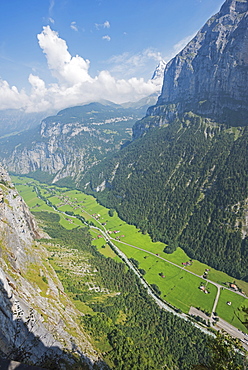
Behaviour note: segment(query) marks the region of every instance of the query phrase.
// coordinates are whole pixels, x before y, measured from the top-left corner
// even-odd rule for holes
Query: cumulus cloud
[[[112,38],[108,35],[106,35],[101,38],[104,40],[110,41],[111,39]]]
[[[158,86],[150,80],[146,81],[142,78],[133,77],[128,79],[117,79],[108,71],[104,70],[99,72],[97,76],[91,77],[89,73],[90,61],[78,55],[72,56],[65,41],[59,37],[58,33],[54,31],[47,25],[41,33],[37,35],[39,45],[46,57],[48,67],[52,75],[56,78],[56,82],[48,85],[38,76],[34,74],[30,74],[29,81],[31,88],[31,93],[27,94],[24,90],[19,91],[15,86],[10,86],[7,81],[0,80],[0,109],[13,108],[17,109],[21,108],[28,112],[35,112],[44,111],[52,108],[58,110],[71,106],[99,100],[103,98],[117,103],[121,103],[127,101],[134,101],[151,94],[159,90]],[[143,53],[148,58],[155,58],[159,59],[159,55],[148,50]],[[133,63],[139,64],[142,58],[138,57]]]
[[[74,31],[78,31],[78,28],[75,21],[73,21],[72,23],[71,21],[70,28],[73,29]]]

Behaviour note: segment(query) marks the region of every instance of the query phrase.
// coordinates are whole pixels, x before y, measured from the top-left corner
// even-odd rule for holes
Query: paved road
[[[223,330],[233,337],[237,338],[241,340],[242,344],[246,351],[248,351],[248,335],[245,334],[235,327],[224,320],[220,318],[215,327],[218,330]]]
[[[211,323],[212,323],[214,315],[214,314],[216,311],[217,304],[219,299],[220,293],[220,286],[217,286],[217,292],[216,296],[212,310],[211,315]]]

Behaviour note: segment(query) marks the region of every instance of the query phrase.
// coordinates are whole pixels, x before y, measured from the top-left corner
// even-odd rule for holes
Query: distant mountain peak
[[[157,84],[161,84],[161,86],[163,82],[164,72],[165,68],[167,63],[163,60],[161,60],[157,66],[154,72],[151,80]]]

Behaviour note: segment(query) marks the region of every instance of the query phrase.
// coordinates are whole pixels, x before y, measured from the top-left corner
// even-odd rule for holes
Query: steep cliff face
[[[138,122],[134,127],[134,139],[140,136],[150,127],[172,122],[176,117],[180,117],[185,112],[190,111],[232,126],[248,125],[248,4],[247,0],[227,0],[223,5],[218,13],[209,19],[203,27],[186,47],[174,58],[168,63],[165,69],[162,92],[156,105],[148,109],[147,117],[152,117],[148,123],[144,120]]]
[[[0,356],[14,360],[22,361],[32,364],[48,365],[63,369],[74,366],[75,360],[68,352],[73,353],[82,358],[85,368],[92,369],[94,362],[98,362],[98,355],[90,344],[89,340],[78,324],[77,320],[79,313],[65,293],[62,285],[48,259],[48,253],[44,245],[34,240],[43,236],[24,201],[18,194],[5,170],[0,165]]]
[[[42,121],[40,127],[22,133],[17,135],[2,139],[0,145],[0,155],[2,158],[2,162],[8,170],[17,173],[24,174],[37,171],[47,172],[56,181],[62,178],[70,176],[77,182],[78,173],[85,171],[109,153],[116,151],[127,141],[131,139],[131,129],[136,120],[143,116],[148,106],[146,102],[142,101],[141,106],[129,107],[124,108],[109,102],[104,104],[96,103],[66,109],[60,112],[55,116],[48,117]]]

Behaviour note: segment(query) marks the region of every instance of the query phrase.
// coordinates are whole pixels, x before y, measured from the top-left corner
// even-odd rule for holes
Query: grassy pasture
[[[245,298],[239,295],[225,289],[220,291],[221,292],[216,311],[219,317],[220,317],[242,331],[248,333],[248,331],[242,322],[246,321],[245,320],[245,314],[242,309],[243,307],[247,309],[248,309],[248,300]],[[226,303],[231,301],[231,305],[230,306]]]
[[[116,242],[116,245],[126,254],[128,258],[133,258],[139,261],[139,268],[146,270],[145,278],[149,284],[156,284],[159,288],[161,292],[161,297],[176,307],[181,309],[183,312],[188,313],[190,306],[198,307],[211,312],[217,291],[217,288],[213,285],[209,283],[207,287],[210,293],[205,295],[199,288],[201,282],[205,281],[183,270],[164,261],[157,256],[154,256],[143,251],[138,250],[124,244]],[[160,277],[161,273],[165,277]]]

